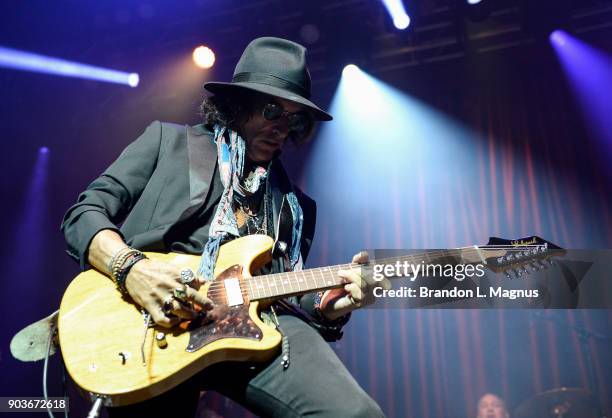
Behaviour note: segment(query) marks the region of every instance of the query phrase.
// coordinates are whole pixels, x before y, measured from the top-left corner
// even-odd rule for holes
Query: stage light
[[[40,154],[47,154],[49,152],[49,148],[44,146],[40,148],[39,151]]]
[[[482,0],[467,0],[467,3],[471,5],[475,5],[481,3]]]
[[[215,59],[215,55],[213,51],[209,48],[204,46],[200,46],[195,48],[193,52],[193,59],[195,63],[198,67],[206,69],[210,68],[214,65]]]
[[[139,83],[139,75],[136,73],[130,73],[128,77],[128,85],[132,87],[137,87]]]
[[[345,77],[349,77],[354,76],[360,73],[360,68],[353,64],[349,64],[344,67],[342,74]]]
[[[400,15],[394,18],[394,23],[395,27],[402,30],[407,28],[410,24],[410,17],[406,14],[402,15]]]
[[[440,112],[369,74],[364,68],[348,65],[344,70],[330,108],[335,121],[321,127],[304,170],[305,181],[312,196],[317,198],[317,209],[324,219],[333,219],[333,227],[346,233],[345,238],[351,242],[363,242],[364,246],[395,245],[399,248],[412,248],[420,242],[415,235],[403,233],[392,220],[412,218],[413,225],[428,224],[418,231],[427,231],[428,245],[441,245],[445,238],[444,231],[456,227],[450,222],[428,221],[442,215],[448,209],[447,192],[452,193],[457,182],[471,191],[467,199],[478,197],[480,182],[477,165],[471,161],[478,148],[478,137]],[[361,217],[369,218],[370,224],[362,228],[354,228],[354,222]],[[351,207],[344,210],[342,199],[351,202]],[[438,187],[449,184],[448,189],[439,194]],[[432,193],[424,192],[425,182],[431,186]],[[320,226],[324,230],[331,225],[324,220]],[[346,216],[334,212],[341,206]],[[470,171],[470,176],[463,177],[462,170]]]
[[[383,3],[391,17],[393,21],[395,27],[399,29],[406,29],[410,24],[410,18],[406,12],[406,11],[401,0],[382,0]]]
[[[557,45],[560,46],[565,46],[567,37],[566,33],[560,30],[555,30],[550,34],[549,38],[552,43]]]
[[[577,109],[581,111],[587,127],[591,132],[592,137],[600,143],[601,152],[608,160],[612,161],[612,130],[610,130],[610,109],[612,109],[612,95],[608,92],[612,91],[612,56],[605,51],[592,46],[582,40],[563,30],[555,30],[549,36],[550,42],[558,58],[579,105]]]
[[[0,67],[50,74],[68,77],[82,78],[87,79],[127,85],[135,88],[138,84],[138,74],[119,71],[61,59],[38,54],[0,47]]]

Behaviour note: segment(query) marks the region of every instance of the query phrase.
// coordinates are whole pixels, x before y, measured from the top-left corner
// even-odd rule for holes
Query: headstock
[[[532,236],[515,240],[508,240],[496,237],[491,237],[487,245],[478,247],[482,256],[485,260],[488,268],[495,272],[504,272],[508,278],[518,278],[529,273],[546,268],[554,263],[551,258],[565,254],[565,250],[537,236]]]

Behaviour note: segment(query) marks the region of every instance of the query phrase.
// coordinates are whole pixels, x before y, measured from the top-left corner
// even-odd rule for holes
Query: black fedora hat
[[[306,48],[294,42],[280,38],[268,37],[263,37],[252,40],[244,51],[235,68],[234,74],[231,82],[208,82],[203,86],[209,91],[216,94],[234,89],[248,89],[298,103],[310,109],[317,120],[327,121],[332,120],[332,116],[321,109],[309,100],[310,96],[311,79],[306,64]]]

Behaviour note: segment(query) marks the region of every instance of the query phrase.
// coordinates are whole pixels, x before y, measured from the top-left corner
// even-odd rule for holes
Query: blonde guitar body
[[[132,302],[123,298],[109,278],[94,270],[81,273],[71,282],[62,299],[58,320],[61,351],[69,374],[82,389],[95,395],[102,395],[106,405],[121,406],[143,401],[169,390],[210,365],[223,361],[263,361],[271,359],[280,348],[281,336],[275,328],[266,324],[259,318],[259,302],[250,302],[243,288],[244,280],[269,261],[273,240],[267,236],[252,235],[229,242],[221,247],[215,271],[215,281],[206,284],[199,291],[215,301],[215,321],[193,321],[171,329],[159,327],[146,327],[143,312]],[[191,255],[146,253],[149,257],[197,270],[200,257]],[[243,303],[231,306],[227,304],[229,289],[236,289],[223,283],[241,284]],[[165,333],[166,347],[156,341],[157,332]]]

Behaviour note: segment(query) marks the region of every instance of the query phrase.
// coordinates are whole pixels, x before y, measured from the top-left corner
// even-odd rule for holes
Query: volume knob
[[[166,334],[163,332],[157,332],[155,338],[158,347],[163,349],[167,347],[168,343],[166,339]]]

